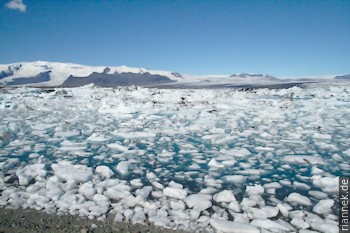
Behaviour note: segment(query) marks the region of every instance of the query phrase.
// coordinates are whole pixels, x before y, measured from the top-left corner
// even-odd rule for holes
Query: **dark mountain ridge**
[[[89,84],[94,84],[101,87],[110,87],[125,86],[136,85],[140,86],[161,84],[170,83],[176,82],[165,76],[158,75],[154,75],[147,72],[143,73],[119,73],[107,74],[111,70],[107,67],[102,73],[94,72],[88,76],[84,77],[78,77],[71,75],[63,82],[62,87],[76,87]]]

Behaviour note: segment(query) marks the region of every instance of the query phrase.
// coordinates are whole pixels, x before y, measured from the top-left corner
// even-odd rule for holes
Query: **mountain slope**
[[[350,80],[350,74],[348,75],[343,75],[337,76],[333,79],[340,80]]]
[[[147,72],[145,73],[130,73],[132,72],[124,73],[113,73],[115,74],[101,73],[94,72],[88,76],[84,77],[76,77],[71,75],[65,80],[61,86],[66,87],[76,87],[93,83],[94,84],[101,87],[110,87],[125,86],[136,85],[140,86],[149,85],[153,85],[176,82],[165,76],[158,75],[154,74],[153,75]]]
[[[68,63],[51,62],[41,61],[24,62],[0,65],[0,85],[7,86],[7,85],[22,86],[55,87],[59,86],[70,87],[74,87],[93,83],[98,86],[105,87],[127,86],[132,85],[177,88],[211,88],[245,86],[266,86],[280,84],[297,83],[322,82],[327,80],[313,78],[307,79],[285,78],[281,79],[265,74],[259,74],[247,73],[227,75],[184,75],[176,72],[166,71],[151,70],[143,68],[135,68],[123,66],[114,67],[98,66],[90,66]],[[336,76],[333,80],[349,80],[350,75]]]
[[[163,83],[167,82],[171,83],[182,78],[179,74],[166,71],[158,71],[141,68],[134,68],[123,66],[115,67],[95,66],[97,67],[66,63],[37,61],[35,62],[25,62],[2,65],[0,65],[0,85],[17,85],[40,86],[59,86],[66,82],[66,85],[73,85],[72,83],[74,78],[81,77],[79,80],[82,84],[87,82],[88,80],[100,83],[111,83],[117,85],[117,80],[104,80],[107,79],[129,79],[122,82],[128,85],[146,85],[148,80],[153,85],[158,80]],[[99,74],[102,79],[97,81],[97,75]],[[78,82],[74,80],[76,86]],[[130,82],[135,80],[134,84]],[[84,77],[88,79],[83,80]],[[137,79],[143,79],[141,81]]]

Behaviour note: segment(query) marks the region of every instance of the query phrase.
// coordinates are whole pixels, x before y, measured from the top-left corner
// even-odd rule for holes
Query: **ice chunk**
[[[257,228],[253,226],[246,224],[229,221],[225,220],[221,220],[213,218],[210,219],[210,224],[215,230],[228,233],[260,233],[260,230]]]
[[[170,187],[176,188],[183,189],[183,185],[179,183],[173,182],[175,181],[170,181],[168,185]]]
[[[146,200],[152,191],[153,190],[152,186],[146,186],[140,189],[137,189],[135,192],[136,195],[140,196],[144,199]]]
[[[305,229],[302,229],[298,232],[301,233],[319,233],[319,232]]]
[[[118,143],[112,143],[107,145],[108,148],[117,150],[121,152],[125,152],[128,151],[128,147],[122,145]]]
[[[255,208],[251,208],[252,211],[255,218],[259,218],[263,219],[268,218],[272,218],[277,216],[279,212],[279,208],[270,206],[264,206],[259,209]]]
[[[163,192],[161,191],[153,191],[151,194],[151,196],[155,198],[159,198],[163,197]]]
[[[99,143],[108,141],[109,139],[107,138],[103,135],[99,133],[94,133],[88,137],[87,140],[89,142],[94,142]]]
[[[140,224],[144,223],[144,222],[146,219],[146,217],[143,211],[142,207],[136,207],[134,211],[135,212],[131,219],[131,222],[134,224]]]
[[[189,166],[188,167],[189,170],[200,170],[201,169],[200,165],[196,164],[198,163],[194,163]]]
[[[181,200],[177,201],[172,201],[171,200],[170,205],[173,210],[183,210],[181,211],[185,210],[185,203]]]
[[[208,166],[215,168],[221,168],[226,167],[220,163],[214,158],[213,158],[209,161]]]
[[[231,202],[236,201],[236,199],[232,191],[233,190],[224,190],[218,193],[213,196],[213,200],[216,202]]]
[[[263,185],[264,188],[269,189],[277,189],[282,187],[281,184],[280,184],[276,182],[271,182],[273,183],[268,183]]]
[[[108,179],[109,178],[113,176],[114,174],[114,173],[109,167],[102,165],[101,166],[97,166],[96,169],[96,173],[100,174],[103,177]]]
[[[169,187],[165,187],[167,188],[163,189],[163,195],[165,196],[174,198],[179,199],[185,199],[188,194],[186,190],[184,189]]]
[[[291,224],[298,228],[299,229],[306,229],[310,227],[310,225],[301,218],[296,217],[292,219]]]
[[[90,181],[87,182],[83,184],[79,187],[78,191],[88,199],[92,200],[93,197],[96,193],[96,189],[94,188],[94,184]]]
[[[328,140],[332,139],[332,136],[327,134],[314,133],[313,137],[316,139],[323,140]]]
[[[255,185],[253,186],[246,186],[246,192],[249,196],[254,195],[260,195],[264,193],[264,187],[260,185]]]
[[[110,203],[110,202],[109,198],[101,194],[95,194],[93,197],[93,201],[98,205],[102,206],[105,205],[109,205]]]
[[[18,177],[19,181],[19,185],[27,186],[31,180],[35,178],[37,180],[44,179],[47,173],[47,171],[44,164],[31,164],[33,165],[28,165],[23,168],[24,169],[19,169],[16,173],[16,174]]]
[[[125,161],[122,161],[118,163],[116,167],[116,169],[119,173],[120,175],[124,176],[128,174],[129,172],[129,162]]]
[[[65,131],[58,131],[62,129],[57,129],[57,127],[56,127],[54,136],[57,137],[67,138],[72,137],[78,136],[80,135],[80,131],[79,130]]]
[[[130,181],[130,183],[133,187],[138,188],[142,187],[143,185],[142,180],[139,178],[135,179],[134,179]]]
[[[294,180],[293,185],[295,188],[299,188],[303,189],[308,190],[311,188],[310,186],[304,183],[296,181],[295,182]]]
[[[226,150],[222,150],[219,152],[227,153],[235,157],[239,158],[243,158],[249,156],[251,153],[248,149],[244,148],[233,148],[235,149]]]
[[[339,180],[338,177],[322,177],[319,175],[314,175],[313,177],[312,175],[313,184],[323,189],[321,191],[333,193],[337,193],[338,191]]]
[[[330,208],[332,208],[334,204],[334,200],[330,199],[325,199],[327,200],[320,200],[313,208],[313,212],[317,213],[318,214],[326,214],[332,211],[332,209]]]
[[[150,183],[156,188],[162,190],[164,189],[164,185],[156,181],[154,181]]]
[[[231,201],[228,207],[229,209],[235,212],[240,212],[241,210],[241,208],[238,202],[239,201],[233,201],[232,203]]]
[[[51,198],[54,201],[56,201],[60,199],[60,198],[64,193],[62,189],[58,186],[58,178],[55,176],[51,176],[46,182],[46,192],[47,196]]]
[[[61,141],[61,145],[60,150],[65,151],[81,151],[85,149],[86,147],[86,143],[73,142],[71,141],[66,140],[62,142]]]
[[[122,213],[118,212],[118,214],[117,212],[113,221],[116,222],[122,222],[124,218],[124,215]]]
[[[152,172],[147,172],[146,175],[147,179],[150,181],[156,180],[157,178],[156,174]]]
[[[86,167],[88,166],[82,165],[73,165],[69,162],[67,161],[63,161],[58,163],[51,166],[53,170],[55,175],[59,178],[65,181],[73,181],[83,183],[88,181],[92,179],[93,176],[91,168]]]
[[[34,193],[35,194],[30,194],[30,195],[27,202],[32,208],[37,208],[35,209],[40,210],[44,208],[45,208],[45,204],[49,203],[50,199],[48,197]]]
[[[200,212],[209,208],[212,206],[211,197],[212,196],[201,194],[194,194],[187,196],[184,201],[185,201],[188,207],[198,211]]]
[[[307,193],[310,195],[318,199],[325,199],[329,196],[325,193],[320,191],[311,190]]]
[[[310,199],[309,198],[298,193],[294,193],[296,192],[292,193],[287,197],[287,201],[289,202],[298,204],[302,205],[311,206],[312,204]]]
[[[290,210],[292,210],[292,207],[286,203],[282,203],[277,204],[277,206],[283,216],[286,217],[288,216]]]
[[[292,155],[288,155],[283,157],[284,161],[289,162],[287,163],[300,164],[310,164],[314,165],[319,164],[325,164],[324,160],[322,158],[315,156],[310,156]]]
[[[294,228],[290,223],[286,222],[288,221],[283,220],[280,218],[276,220],[276,222],[288,228],[289,230],[289,232],[296,232],[295,226]]]
[[[228,183],[238,184],[242,184],[246,182],[247,178],[246,176],[240,175],[228,175],[223,177],[223,180]]]
[[[328,221],[321,219],[319,216],[310,214],[305,218],[305,222],[306,220],[309,225],[310,223],[311,228],[319,232],[328,233],[338,233],[339,231],[338,222],[333,221],[333,222],[328,220]]]
[[[129,221],[134,213],[134,211],[130,209],[126,209],[123,213],[126,221]]]
[[[323,170],[318,168],[319,167],[313,166],[311,172],[313,175],[318,175],[323,173],[324,171]]]
[[[254,226],[256,226],[264,229],[271,230],[288,231],[290,230],[286,227],[282,225],[275,221],[273,221],[269,219],[254,219],[250,224]]]
[[[123,199],[127,197],[133,195],[130,193],[131,187],[129,186],[121,183],[114,186],[107,188],[107,189],[103,194],[107,197],[111,199],[118,200]]]

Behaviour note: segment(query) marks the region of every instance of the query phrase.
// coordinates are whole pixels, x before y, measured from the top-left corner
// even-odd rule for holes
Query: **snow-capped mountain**
[[[11,85],[18,86],[22,85],[33,86],[55,86],[74,87],[93,83],[98,86],[109,87],[134,85],[145,86],[152,86],[165,85],[173,87],[177,87],[177,85],[186,86],[208,86],[239,83],[237,84],[257,82],[275,82],[280,80],[269,75],[253,74],[219,75],[207,75],[203,76],[183,75],[176,72],[152,70],[141,68],[135,68],[123,66],[114,67],[98,66],[88,66],[69,63],[65,63],[41,61],[25,62],[2,65],[0,65],[0,85]]]
[[[143,68],[136,68],[124,66],[111,67],[109,66],[88,66],[69,63],[65,63],[41,61],[24,62],[0,65],[0,85],[5,86],[20,86],[55,87],[59,86],[68,87],[75,87],[93,83],[98,86],[105,87],[127,86],[131,85],[161,87],[180,88],[191,88],[234,87],[244,85],[254,87],[262,87],[280,84],[285,85],[289,83],[293,84],[322,81],[322,79],[279,79],[273,76],[265,74],[244,73],[228,75],[186,75],[175,72],[167,71],[152,70]],[[348,79],[348,76],[339,76],[334,79]]]
[[[86,66],[77,64],[40,61],[34,62],[25,62],[1,65],[0,66],[0,85],[18,85],[41,86],[60,86],[64,84],[66,86],[78,86],[94,82],[95,84],[100,85],[104,83],[109,85],[149,85],[161,83],[171,83],[183,78],[180,74],[172,72],[166,71],[149,70],[144,68],[135,68],[123,66],[114,67],[98,66]]]

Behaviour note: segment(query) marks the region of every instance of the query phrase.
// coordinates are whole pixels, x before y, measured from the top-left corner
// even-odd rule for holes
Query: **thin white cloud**
[[[18,11],[25,12],[26,10],[26,6],[23,2],[23,0],[12,0],[5,5],[6,7],[7,8],[15,10],[20,10]]]

